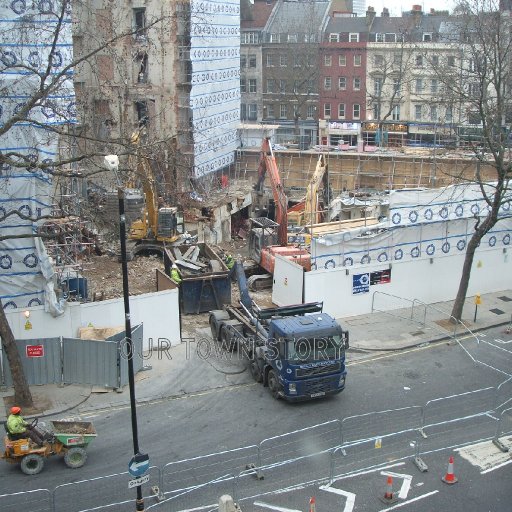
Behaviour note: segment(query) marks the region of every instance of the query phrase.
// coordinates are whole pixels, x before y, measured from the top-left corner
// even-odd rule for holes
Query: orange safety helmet
[[[20,413],[21,412],[21,408],[17,406],[13,406],[11,409],[11,414],[14,414],[15,415]]]

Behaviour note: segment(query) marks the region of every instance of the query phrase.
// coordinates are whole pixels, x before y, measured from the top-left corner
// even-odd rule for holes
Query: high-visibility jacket
[[[225,260],[225,261],[227,268],[231,270],[233,267],[235,262],[232,256],[230,255],[228,255]]]
[[[23,418],[23,417],[18,414],[16,415],[12,414],[8,416],[7,425],[7,430],[12,434],[23,434],[26,430],[27,422]]]
[[[171,276],[170,274],[171,279],[177,283],[178,284],[180,284],[182,280],[180,273],[178,269],[173,268],[172,270],[171,268]]]

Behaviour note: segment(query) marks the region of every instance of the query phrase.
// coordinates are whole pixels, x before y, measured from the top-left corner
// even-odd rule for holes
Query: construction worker
[[[28,437],[35,443],[41,447],[43,444],[43,438],[40,432],[36,428],[25,421],[21,414],[21,408],[17,406],[13,406],[10,411],[10,414],[7,420],[6,426],[9,436],[13,440],[20,439]]]
[[[178,285],[180,285],[182,281],[182,278],[179,270],[177,265],[173,262],[171,269],[170,278]]]
[[[235,263],[235,261],[230,253],[225,258],[225,263],[228,269],[231,270],[233,267]]]

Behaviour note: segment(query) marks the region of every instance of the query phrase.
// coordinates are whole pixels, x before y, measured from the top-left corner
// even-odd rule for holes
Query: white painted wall
[[[303,267],[281,256],[276,256],[273,279],[272,302],[278,306],[282,306],[302,303],[303,276],[304,272]]]
[[[380,264],[366,265],[317,270],[305,273],[305,301],[324,301],[324,311],[335,317],[342,317],[370,313],[371,309],[373,292],[379,291],[409,299],[417,299],[429,303],[455,299],[464,260],[464,253],[451,256],[432,258],[428,258]],[[501,248],[480,250],[476,253],[469,284],[468,295],[493,292],[512,288],[512,254],[510,249]],[[353,275],[382,270],[391,268],[391,282],[370,286],[369,293],[352,294]],[[379,303],[379,309],[388,309],[405,306],[392,300]]]
[[[80,304],[76,303],[68,303],[63,315],[55,318],[45,312],[43,306],[23,309],[6,310],[7,318],[16,339],[26,339],[57,336],[70,337],[78,337],[78,328],[90,325],[97,327],[125,327],[123,299],[112,299],[104,301]],[[178,289],[173,289],[130,297],[130,310],[132,327],[140,323],[144,323],[144,350],[149,349],[149,338],[153,339],[153,346],[156,347],[158,338],[167,338],[172,345],[181,343],[179,317]],[[29,319],[32,327],[29,331],[25,329],[26,319],[23,313],[27,310],[31,312]]]

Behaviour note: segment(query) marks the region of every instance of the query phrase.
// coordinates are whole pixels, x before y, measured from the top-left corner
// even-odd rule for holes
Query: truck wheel
[[[41,472],[44,466],[44,460],[42,456],[38,454],[32,453],[34,454],[29,454],[22,458],[20,466],[23,473],[27,475],[33,475],[37,474]]]
[[[268,376],[268,386],[270,391],[272,395],[275,399],[279,399],[280,398],[279,393],[279,383],[276,375],[274,371],[270,369]]]
[[[258,365],[256,361],[251,361],[249,365],[250,372],[253,378],[256,382],[261,383],[263,379],[262,374]]]
[[[73,447],[66,452],[64,456],[64,461],[67,466],[73,469],[79,468],[83,466],[86,462],[87,456],[86,450],[80,447]]]
[[[233,336],[231,334],[229,330],[226,326],[222,326],[220,331],[221,345],[224,349],[230,352],[234,352],[237,348],[237,343]]]

